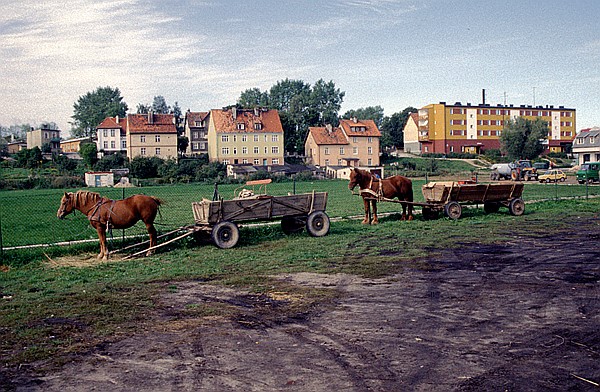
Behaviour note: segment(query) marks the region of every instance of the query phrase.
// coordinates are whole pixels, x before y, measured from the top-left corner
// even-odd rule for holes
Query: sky
[[[502,0],[335,0],[321,1],[283,0],[43,0],[2,0],[0,7],[0,125],[57,123],[64,139],[69,137],[74,104],[80,97],[101,87],[118,88],[131,113],[135,113],[138,103],[151,104],[155,96],[162,96],[171,107],[176,101],[182,110],[204,111],[234,104],[243,90],[255,88],[265,91],[286,77],[313,85],[317,80],[332,81],[345,95],[340,115],[349,110],[380,105],[388,116],[410,106],[418,108],[441,101],[479,104],[486,89],[486,104],[558,105],[576,109],[577,130],[600,125],[600,26],[600,0]]]

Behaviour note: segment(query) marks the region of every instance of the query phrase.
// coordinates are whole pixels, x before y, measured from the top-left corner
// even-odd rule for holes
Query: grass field
[[[51,244],[68,241],[93,240],[98,239],[95,230],[90,227],[86,218],[79,211],[69,216],[67,220],[57,220],[56,213],[64,190],[0,191],[0,218],[3,253],[5,259],[10,260],[19,251],[6,248],[37,244]],[[190,184],[186,185],[160,186],[141,188],[108,188],[99,190],[104,196],[114,199],[119,199],[138,193],[153,195],[163,199],[165,203],[157,220],[157,229],[163,233],[185,225],[193,224],[192,201],[199,201],[203,198],[212,199],[214,186],[209,184]],[[267,192],[273,195],[285,195],[292,192],[301,193],[316,191],[328,192],[327,212],[330,217],[340,217],[345,218],[362,214],[362,202],[360,198],[351,194],[347,187],[347,181],[337,180],[322,180],[324,181],[275,183],[268,185]],[[556,199],[600,194],[600,187],[580,185],[526,183],[523,197],[525,201]],[[145,233],[145,229],[141,223],[126,231],[115,230],[112,234],[115,241],[120,241],[121,237]],[[231,199],[240,185],[219,185],[220,195],[225,199]],[[57,254],[72,252],[87,251],[98,245],[94,244],[90,245],[83,245],[66,250],[50,249],[46,252]],[[420,189],[426,179],[414,179],[413,184],[415,201],[424,201]],[[401,210],[399,204],[389,203],[379,203],[379,212],[397,212]],[[44,256],[38,251],[36,257]]]

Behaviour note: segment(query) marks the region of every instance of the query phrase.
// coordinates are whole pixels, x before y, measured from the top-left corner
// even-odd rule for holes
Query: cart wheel
[[[214,226],[211,233],[211,237],[216,246],[223,249],[233,248],[237,243],[239,239],[239,230],[236,224],[228,221],[222,221]]]
[[[520,198],[515,198],[510,201],[509,206],[509,213],[515,216],[519,216],[523,214],[524,213],[525,205],[524,201]]]
[[[455,220],[459,219],[462,213],[462,209],[461,205],[457,202],[456,201],[452,201],[447,203],[444,207],[444,211],[446,215],[447,216],[452,219]]]
[[[328,234],[330,227],[330,222],[329,218],[325,212],[321,211],[313,211],[308,217],[306,222],[306,226],[308,233],[312,236],[316,237],[320,237]]]
[[[284,216],[281,220],[281,227],[283,232],[287,235],[298,233],[302,232],[307,220],[306,216]]]
[[[438,211],[433,209],[429,207],[422,207],[422,215],[424,220],[433,220],[438,218]]]
[[[484,202],[484,211],[487,213],[494,213],[498,212],[500,207],[500,203],[496,202]]]

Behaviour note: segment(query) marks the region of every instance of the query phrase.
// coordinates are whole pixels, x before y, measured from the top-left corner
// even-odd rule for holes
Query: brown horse
[[[401,201],[412,202],[413,198],[412,182],[408,178],[398,175],[382,179],[377,178],[368,171],[355,168],[350,172],[350,181],[348,186],[351,191],[358,185],[360,189],[360,194],[363,198],[365,213],[365,217],[362,224],[376,224],[378,223],[376,202],[382,198],[390,199],[397,198]],[[402,203],[403,212],[401,220],[413,220],[412,209],[412,204],[408,203]],[[372,220],[370,220],[370,209],[371,205],[373,210]]]
[[[162,201],[156,197],[143,195],[135,195],[122,200],[113,200],[103,197],[98,193],[86,191],[77,191],[76,193],[66,192],[62,198],[57,214],[58,219],[62,219],[76,209],[86,215],[91,224],[97,231],[100,243],[100,251],[98,258],[104,260],[108,259],[109,252],[106,243],[106,231],[111,228],[120,229],[130,228],[140,220],[145,224],[150,238],[150,248],[156,245],[156,230],[153,223]],[[147,255],[152,254],[149,249]]]

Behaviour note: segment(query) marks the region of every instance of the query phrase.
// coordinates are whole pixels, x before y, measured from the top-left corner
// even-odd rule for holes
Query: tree
[[[31,149],[26,149],[22,150],[17,153],[17,166],[24,168],[31,169],[39,167],[43,162],[43,157],[42,150],[37,146]]]
[[[381,106],[377,105],[378,106],[371,106],[354,110],[349,110],[341,117],[345,119],[350,119],[354,118],[366,120],[369,119],[374,121],[378,128],[381,128],[384,118],[384,110]]]
[[[189,145],[189,139],[185,136],[178,136],[177,141],[177,148],[180,155],[186,154],[185,153]]]
[[[160,96],[155,96],[153,100],[152,109],[153,112],[159,114],[167,114],[170,112],[170,108],[167,104],[165,99],[163,96],[159,95]]]
[[[403,131],[406,124],[411,113],[417,113],[418,109],[411,107],[407,107],[402,112],[398,112],[389,117],[385,117],[380,128],[382,135],[381,143],[382,147],[390,147],[403,148],[404,144],[403,137]]]
[[[93,92],[89,92],[85,95],[79,97],[78,101],[74,103],[73,128],[72,132],[75,137],[87,137],[93,135],[97,126],[107,117],[125,116],[128,108],[122,97],[118,88],[113,89],[110,87],[99,87]]]
[[[139,103],[137,106],[136,113],[139,114],[147,114],[150,110],[152,108],[148,105],[144,105],[146,104]]]
[[[309,110],[311,114],[310,121],[309,121],[311,125],[320,125],[331,124],[335,126],[339,125],[338,113],[339,113],[345,92],[341,92],[340,89],[336,89],[335,84],[331,81],[326,83],[322,78],[316,82],[311,91],[309,103],[310,103]]]
[[[253,89],[248,89],[242,92],[236,104],[244,108],[265,107],[269,107],[269,96],[267,92],[262,92],[257,88],[251,88]]]
[[[506,123],[501,135],[500,139],[503,149],[511,159],[533,159],[539,156],[544,150],[543,141],[547,139],[548,133],[548,123],[538,118],[534,121],[526,119],[518,116],[515,120],[510,120]]]
[[[157,177],[158,173],[158,166],[164,162],[159,158],[154,157],[152,158],[137,156],[131,160],[129,165],[131,176],[139,178],[144,179]]]
[[[86,144],[81,144],[79,153],[87,167],[92,170],[98,160],[97,153],[98,153],[96,143],[84,143]]]
[[[94,170],[99,171],[110,171],[111,169],[124,168],[127,162],[126,156],[118,152],[114,154],[105,155],[94,164]]]

